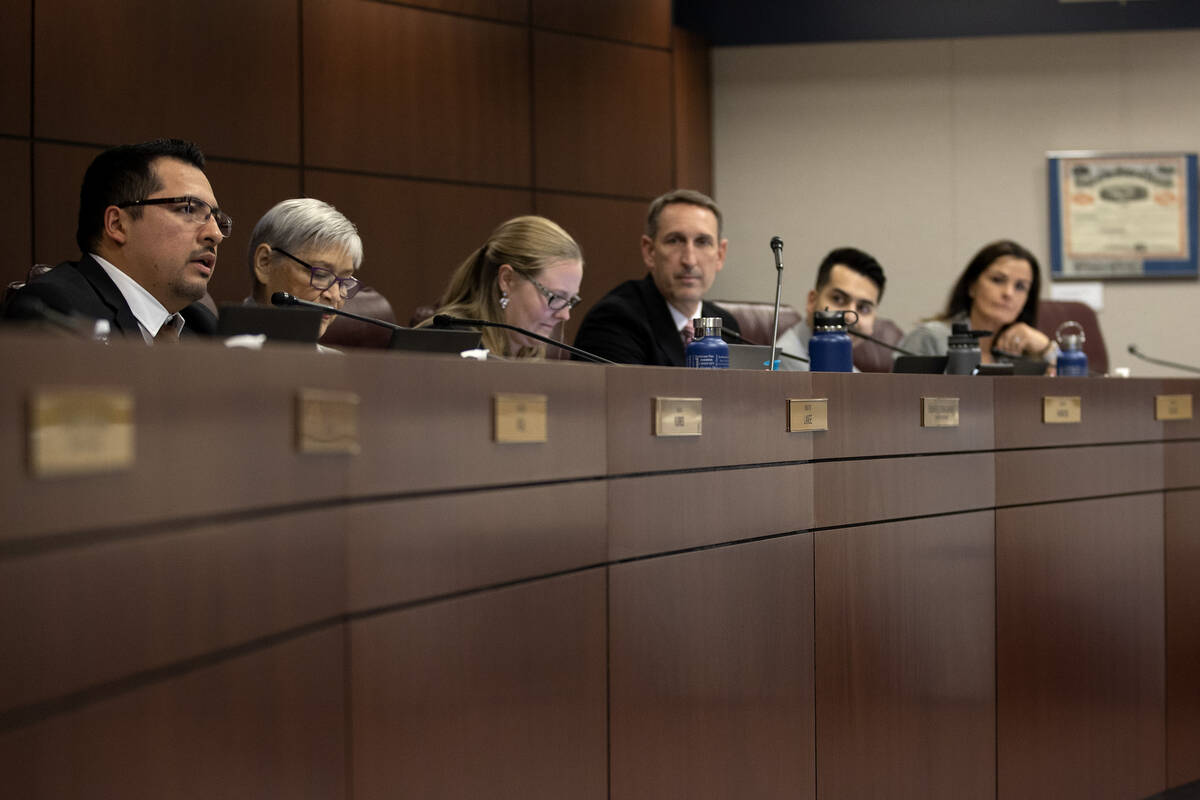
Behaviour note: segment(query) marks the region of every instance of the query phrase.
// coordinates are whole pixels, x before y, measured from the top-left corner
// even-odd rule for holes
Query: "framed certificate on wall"
[[[1051,266],[1053,280],[1139,278],[1198,278],[1197,154],[1191,153],[1113,153],[1097,151],[1048,152]]]

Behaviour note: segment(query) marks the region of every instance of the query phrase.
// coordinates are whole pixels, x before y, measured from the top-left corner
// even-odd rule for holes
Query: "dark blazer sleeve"
[[[79,262],[66,262],[31,280],[11,298],[5,307],[3,314],[6,319],[21,320],[44,320],[46,309],[69,315],[108,320],[115,334],[140,337],[141,333],[136,320],[116,286],[96,261],[86,254]]]
[[[8,299],[3,310],[5,320],[30,321],[44,321],[48,310],[69,316],[73,315],[96,319],[105,319],[116,325],[118,313],[94,287],[90,279],[74,263],[66,262],[28,282]],[[116,287],[112,284],[112,291],[118,294]],[[130,312],[129,319],[134,320]],[[111,281],[104,277],[111,286]]]
[[[656,364],[657,360],[653,335],[644,315],[639,315],[628,299],[611,293],[599,301],[586,315],[575,337],[574,344],[578,348],[621,364]]]
[[[7,321],[21,322],[44,320],[44,310],[49,309],[64,314],[67,304],[60,291],[47,291],[48,287],[34,287],[28,285],[13,291],[6,297],[3,307],[0,311],[0,317]]]

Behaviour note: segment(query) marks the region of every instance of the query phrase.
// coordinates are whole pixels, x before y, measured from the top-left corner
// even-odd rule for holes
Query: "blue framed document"
[[[1048,152],[1051,270],[1053,280],[1147,278],[1198,278],[1197,154],[1193,153],[1114,153],[1095,151]]]

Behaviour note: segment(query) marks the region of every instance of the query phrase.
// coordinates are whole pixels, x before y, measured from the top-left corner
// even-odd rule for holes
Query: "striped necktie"
[[[694,331],[693,321],[689,319],[680,330],[682,341],[685,348],[690,342],[694,340],[695,329]]]

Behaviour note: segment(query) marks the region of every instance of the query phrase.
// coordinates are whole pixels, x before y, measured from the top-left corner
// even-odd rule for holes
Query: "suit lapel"
[[[77,268],[105,304],[112,310],[115,327],[124,335],[142,334],[136,319],[120,291],[102,267],[90,255],[85,254],[78,264]]]
[[[683,366],[685,362],[685,355],[682,341],[666,302],[654,283],[652,276],[648,275],[640,282],[647,315],[655,342],[666,364],[672,366]]]

